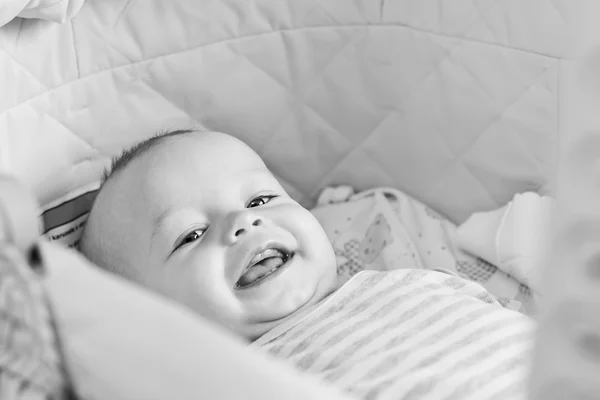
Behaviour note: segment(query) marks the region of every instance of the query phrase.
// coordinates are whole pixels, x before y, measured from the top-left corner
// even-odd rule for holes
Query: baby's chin
[[[282,314],[280,318],[251,323],[242,328],[240,333],[242,337],[250,341],[253,341],[259,338],[271,330],[280,325],[288,320],[292,319],[306,309],[320,301],[319,299],[315,301],[310,301],[305,303],[301,306],[293,310],[288,313]]]
[[[252,342],[258,339],[262,336],[282,323],[286,318],[280,320],[254,324],[249,325],[243,328],[237,333],[244,339],[250,342]]]
[[[306,310],[322,301],[338,288],[336,276],[321,279],[316,285],[313,291],[297,291],[293,293],[289,293],[287,297],[274,304],[266,304],[262,307],[256,308],[261,310],[255,313],[242,330],[242,336],[251,341],[255,340],[277,326],[295,317]]]

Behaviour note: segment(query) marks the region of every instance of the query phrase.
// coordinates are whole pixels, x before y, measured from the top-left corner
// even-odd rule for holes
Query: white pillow
[[[64,358],[76,392],[81,398],[105,399],[152,400],[176,399],[181,400],[214,399],[344,399],[337,391],[295,371],[290,365],[252,349],[226,332],[208,323],[182,307],[92,266],[79,254],[51,243],[43,243],[42,252],[48,270],[45,286],[61,342]]]
[[[0,0],[0,27],[6,24],[16,17],[41,19],[61,23],[63,23],[75,16],[84,4],[85,0]]]

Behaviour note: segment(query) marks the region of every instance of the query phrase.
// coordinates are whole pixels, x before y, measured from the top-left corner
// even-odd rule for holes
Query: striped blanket
[[[289,359],[301,369],[313,373],[362,399],[420,399],[451,400],[525,399],[533,326],[529,317],[502,307],[493,297],[478,284],[445,273],[423,270],[398,270],[389,272],[361,271],[328,298],[264,335],[252,344],[269,352],[280,358]]]

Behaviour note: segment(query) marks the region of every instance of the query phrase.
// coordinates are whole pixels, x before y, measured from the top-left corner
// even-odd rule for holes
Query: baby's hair
[[[159,132],[153,136],[138,143],[129,148],[123,150],[121,154],[113,158],[112,160],[110,169],[105,169],[101,182],[102,187],[109,179],[120,171],[124,170],[132,161],[140,157],[159,144],[165,139],[171,137],[193,133],[198,131],[190,129],[184,129],[182,130],[178,130],[162,132]]]
[[[122,153],[112,159],[110,168],[105,170],[102,177],[98,195],[102,192],[107,182],[124,170],[130,163],[161,143],[164,139],[197,132],[201,132],[200,130],[185,129],[164,132],[160,132],[149,138],[137,143],[121,152]],[[106,250],[99,250],[103,247],[102,238],[97,238],[96,246],[98,250],[92,250],[90,240],[88,236],[88,227],[89,221],[95,209],[95,204],[94,204],[88,218],[88,223],[85,224],[82,231],[82,236],[77,247],[86,257],[101,267],[119,275],[125,276],[125,269],[118,263],[110,263],[106,258]]]

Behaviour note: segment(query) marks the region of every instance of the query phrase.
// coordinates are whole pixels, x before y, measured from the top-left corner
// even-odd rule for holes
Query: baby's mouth
[[[235,289],[243,289],[254,285],[258,283],[275,272],[289,261],[293,256],[293,254],[282,248],[268,248],[261,251],[252,257],[242,275],[235,285]]]

